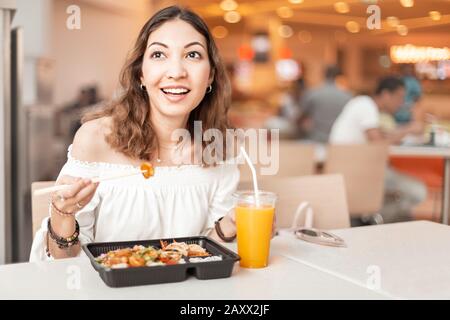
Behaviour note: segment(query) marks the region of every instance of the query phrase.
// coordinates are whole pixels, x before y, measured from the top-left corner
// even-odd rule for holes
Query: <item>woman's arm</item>
[[[71,188],[52,195],[53,204],[51,207],[51,227],[54,233],[59,237],[67,238],[74,234],[76,225],[75,218],[75,214],[87,205],[93,197],[96,191],[98,184],[92,183],[90,179],[77,178],[71,175],[85,174],[76,170],[70,170],[68,175],[63,175],[57,179],[57,184],[71,184]],[[102,148],[103,141],[101,131],[102,130],[101,121],[97,120],[88,122],[82,125],[76,133],[72,146],[72,155],[77,159],[84,161],[95,161]],[[47,232],[46,238],[48,251],[53,258],[64,258],[77,256],[80,252],[80,243],[67,248],[60,249],[56,243]],[[56,211],[71,213],[68,215],[64,215]],[[61,195],[65,201],[60,201]]]
[[[59,259],[73,257],[77,257],[81,250],[81,247],[79,243],[75,245],[65,249],[59,249],[55,241],[53,241],[47,231],[46,237],[47,241],[47,247],[50,254],[54,259]],[[75,217],[68,218],[60,218],[56,216],[52,210],[51,218],[51,222],[54,232],[62,237],[68,237],[72,235],[75,231]],[[61,219],[66,219],[62,221]]]
[[[67,176],[63,176],[58,180],[57,184],[71,184],[72,186],[68,189],[52,196],[51,214],[50,223],[51,228],[58,237],[67,238],[73,235],[76,229],[76,225],[75,214],[90,202],[96,191],[98,184],[94,183],[89,179],[84,179]],[[80,244],[78,243],[67,248],[60,248],[47,231],[46,237],[47,243],[47,248],[51,256],[56,259],[74,257],[80,253]]]

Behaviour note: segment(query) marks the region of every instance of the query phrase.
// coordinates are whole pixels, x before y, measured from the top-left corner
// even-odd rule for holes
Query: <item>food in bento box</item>
[[[175,241],[169,244],[166,242],[160,241],[161,245],[161,249],[150,246],[146,247],[141,245],[137,245],[132,248],[126,248],[110,251],[95,258],[96,262],[105,267],[114,269],[118,268],[139,267],[148,266],[171,265],[185,263],[184,257],[210,257],[211,255],[206,250],[206,249],[196,244],[187,244],[184,242],[177,242]]]
[[[183,256],[192,257],[206,257],[211,255],[204,248],[197,244],[187,244],[184,242],[178,242],[174,241],[173,243],[169,244],[166,242],[161,241],[161,246],[163,250],[169,251],[173,251],[181,253]]]

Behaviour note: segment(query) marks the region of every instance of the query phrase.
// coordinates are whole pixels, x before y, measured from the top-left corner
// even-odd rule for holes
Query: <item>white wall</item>
[[[101,94],[107,97],[111,96],[117,85],[119,73],[128,51],[132,45],[142,25],[152,14],[151,0],[134,0],[122,1],[100,0],[18,0],[17,5],[18,10],[13,22],[13,26],[22,26],[24,30],[24,43],[25,65],[23,104],[27,106],[43,101],[38,101],[38,75],[40,67],[46,68],[39,78],[48,82],[52,91],[52,104],[59,105],[72,101],[77,95],[81,86],[97,83]],[[66,10],[71,5],[76,5],[80,8],[81,18],[81,30],[69,30],[66,26],[66,22],[70,15]]]
[[[122,1],[118,2],[91,0],[80,1],[76,0],[59,0],[54,3],[53,12],[52,48],[51,56],[54,61],[54,102],[58,105],[72,101],[76,97],[81,86],[92,84],[97,84],[101,95],[107,98],[111,97],[118,84],[119,74],[128,52],[135,40],[140,29],[148,18],[153,14],[150,1],[142,0]],[[81,30],[69,30],[66,26],[66,21],[69,16],[66,12],[67,7],[72,4],[79,5],[81,16]]]
[[[22,100],[24,105],[30,105],[35,103],[37,99],[37,83],[36,72],[37,64],[40,58],[50,56],[51,51],[52,21],[52,12],[53,0],[17,0],[17,10],[13,20],[12,27],[19,26],[23,28],[24,40],[24,62],[23,95]]]

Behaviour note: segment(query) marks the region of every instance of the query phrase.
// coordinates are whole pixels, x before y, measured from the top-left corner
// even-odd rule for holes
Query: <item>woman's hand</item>
[[[54,206],[60,211],[69,214],[74,214],[80,210],[89,203],[94,195],[98,185],[98,183],[94,183],[89,179],[85,179],[77,177],[67,176],[61,176],[57,181],[56,185],[62,185],[67,184],[71,186],[64,190],[56,192],[52,195],[52,201]]]
[[[64,190],[56,192],[52,195],[52,205],[51,226],[53,230],[58,236],[67,238],[73,235],[75,231],[75,214],[89,203],[93,197],[99,183],[92,183],[91,179],[86,179],[69,176],[61,176],[56,183],[56,185],[71,185]],[[48,248],[51,255],[55,258],[63,258],[72,257],[78,255],[80,251],[80,245],[76,244],[69,249],[63,249],[59,248],[54,241],[49,241]]]

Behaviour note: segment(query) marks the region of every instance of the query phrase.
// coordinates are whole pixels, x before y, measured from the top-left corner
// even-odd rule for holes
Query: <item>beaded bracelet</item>
[[[224,218],[222,217],[216,221],[215,224],[215,228],[216,232],[221,239],[226,242],[232,242],[236,237],[236,233],[235,235],[230,237],[226,237],[223,233],[220,226],[220,221]]]
[[[66,217],[69,216],[73,216],[74,213],[65,212],[57,208],[53,200],[51,202],[51,206],[55,211],[57,213],[62,216]]]
[[[53,230],[51,226],[51,220],[49,217],[47,226],[48,228],[48,233],[52,239],[53,240],[57,243],[58,247],[58,248],[63,249],[68,248],[79,243],[79,232],[80,230],[79,225],[77,220],[75,220],[76,226],[75,232],[69,237],[66,238],[58,236]]]

